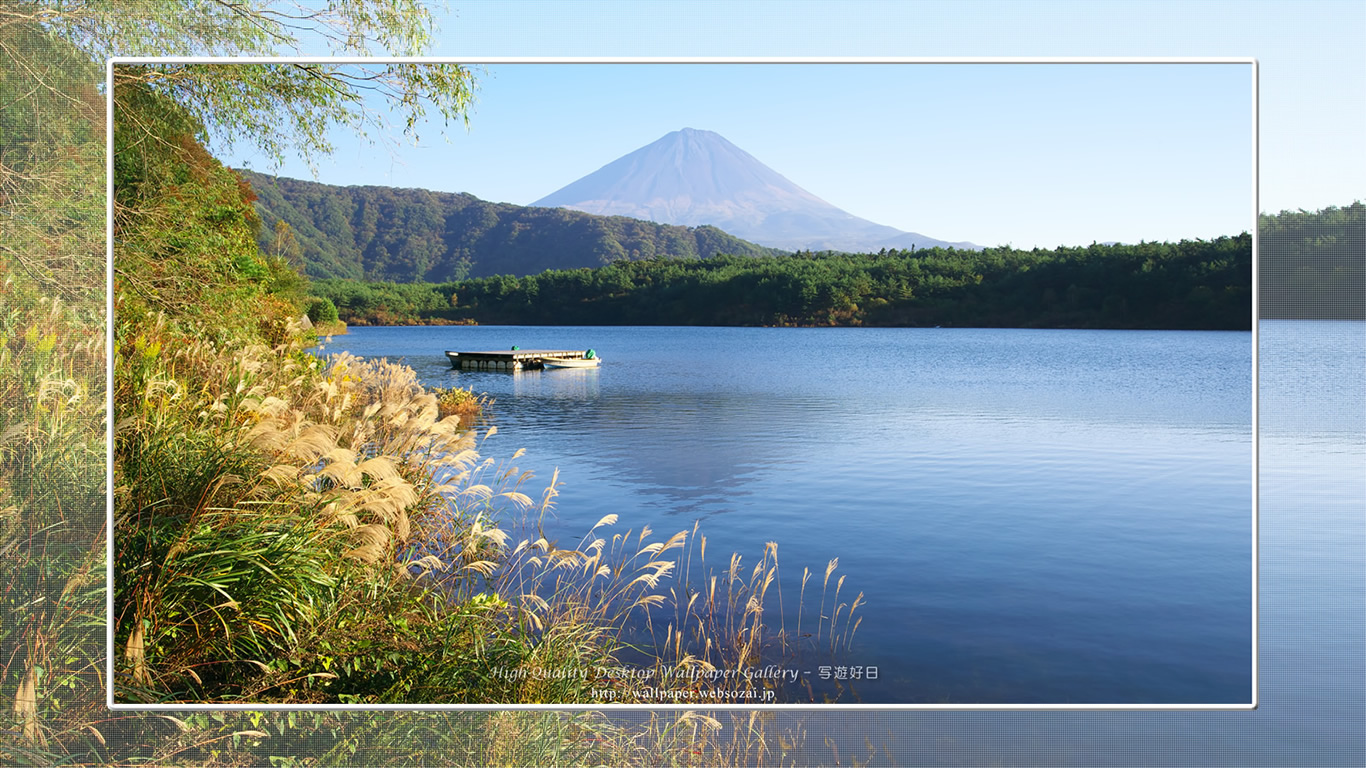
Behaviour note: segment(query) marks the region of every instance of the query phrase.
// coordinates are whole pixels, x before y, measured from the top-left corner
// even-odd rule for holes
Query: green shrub
[[[320,297],[310,297],[307,309],[307,315],[313,324],[324,323],[336,323],[339,318],[337,308],[330,298]]]

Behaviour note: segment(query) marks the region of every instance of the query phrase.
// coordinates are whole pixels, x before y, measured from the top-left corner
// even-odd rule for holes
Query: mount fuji
[[[767,246],[786,249],[864,251],[885,248],[935,247],[978,248],[968,242],[948,242],[882,225],[850,214],[806,191],[715,132],[686,128],[669,134],[532,203],[533,206],[562,207],[600,215],[615,215],[686,226],[712,225],[738,237]]]

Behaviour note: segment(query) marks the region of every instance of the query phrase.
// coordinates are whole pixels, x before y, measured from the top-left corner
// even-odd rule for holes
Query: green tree
[[[196,63],[154,63],[115,67],[115,85],[136,82],[186,108],[226,146],[242,140],[277,161],[294,151],[311,160],[332,150],[326,134],[334,125],[350,125],[369,137],[391,141],[393,127],[368,96],[377,96],[400,111],[403,133],[415,139],[425,116],[434,111],[447,123],[453,119],[465,121],[477,87],[472,70],[453,64],[376,63],[368,66],[302,62],[280,65]],[[431,14],[419,0],[351,0],[314,8],[257,0],[32,0],[12,4],[4,18],[65,40],[91,60],[98,62],[116,56],[278,56],[298,52],[301,38],[323,39],[336,55],[420,55],[430,45],[434,28]],[[28,61],[21,50],[13,60],[22,66]]]
[[[310,320],[315,323],[335,323],[338,319],[338,311],[336,307],[330,299],[323,297],[315,297],[311,300],[307,310],[307,314]]]
[[[271,255],[284,261],[296,270],[303,272],[303,261],[302,250],[294,234],[292,227],[282,219],[278,219],[273,228],[273,239],[271,251]]]

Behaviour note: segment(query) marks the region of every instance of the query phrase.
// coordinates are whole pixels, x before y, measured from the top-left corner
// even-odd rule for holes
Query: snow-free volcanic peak
[[[945,242],[879,224],[851,215],[806,191],[715,132],[686,128],[671,133],[532,203],[537,206],[564,207],[601,215],[618,215],[687,226],[714,225],[734,235],[764,245],[788,249],[874,250],[884,247],[951,245]],[[951,243],[960,247],[975,247],[967,243]]]

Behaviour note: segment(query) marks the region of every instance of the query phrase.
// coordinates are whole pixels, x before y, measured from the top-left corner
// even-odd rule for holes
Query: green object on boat
[[[511,348],[512,351],[516,351],[520,349],[520,347],[516,345],[513,345]]]
[[[585,359],[590,359],[590,360],[595,358],[596,354],[594,349],[591,348],[586,351],[585,355]]]

